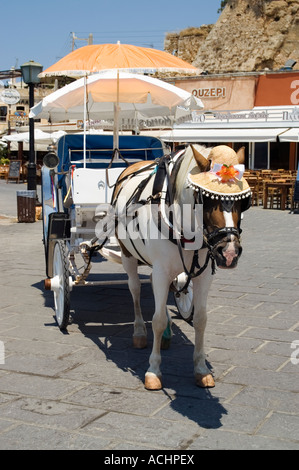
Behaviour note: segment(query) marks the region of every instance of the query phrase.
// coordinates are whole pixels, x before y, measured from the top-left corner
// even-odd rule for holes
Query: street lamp
[[[29,108],[34,107],[34,86],[40,82],[38,75],[42,72],[44,66],[31,60],[29,62],[25,63],[21,66],[22,75],[24,83],[29,85]],[[36,164],[35,160],[34,139],[34,119],[29,117],[29,161],[28,165],[27,186],[28,190],[36,190]]]

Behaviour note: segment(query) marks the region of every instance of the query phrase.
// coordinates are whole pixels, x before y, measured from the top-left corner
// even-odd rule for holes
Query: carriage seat
[[[107,182],[106,169],[76,168],[73,173],[72,180],[72,200],[75,205],[94,205],[96,206],[102,203],[110,203],[114,187],[115,186],[109,187]],[[113,185],[116,181],[119,175],[123,170],[123,168],[112,168],[108,170],[109,185]]]

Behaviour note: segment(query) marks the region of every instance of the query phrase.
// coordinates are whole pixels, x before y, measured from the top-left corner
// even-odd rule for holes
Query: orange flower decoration
[[[233,180],[238,177],[239,173],[239,171],[235,169],[233,165],[228,166],[228,165],[223,164],[221,168],[221,169],[215,174],[221,178],[221,182],[225,183]]]

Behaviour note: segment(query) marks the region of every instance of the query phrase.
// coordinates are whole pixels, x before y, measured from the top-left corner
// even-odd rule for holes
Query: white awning
[[[175,128],[171,131],[161,134],[160,139],[166,142],[197,142],[199,143],[206,142],[275,142],[278,136],[288,130],[287,128],[254,128],[232,129],[213,129],[195,128],[191,129],[181,127],[183,128]]]
[[[293,128],[289,129],[285,132],[280,135],[279,138],[280,142],[299,142],[299,128],[297,127],[298,128]]]

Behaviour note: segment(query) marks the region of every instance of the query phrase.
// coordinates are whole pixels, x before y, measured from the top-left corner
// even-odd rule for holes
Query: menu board
[[[18,181],[18,183],[20,178],[21,164],[21,160],[11,160],[10,162],[8,174],[7,179],[17,179]]]

